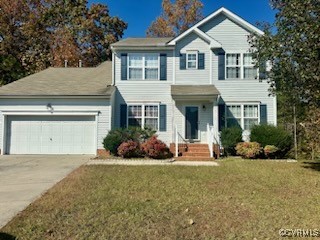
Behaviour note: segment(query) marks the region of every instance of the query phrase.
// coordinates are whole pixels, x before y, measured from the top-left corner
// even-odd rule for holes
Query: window
[[[226,59],[226,70],[227,78],[240,78],[241,74],[241,62],[240,54],[227,54]]]
[[[198,55],[197,52],[188,52],[187,55],[187,69],[197,69],[198,66],[197,65],[198,60],[197,62]]]
[[[251,54],[245,53],[247,54],[243,54],[243,63],[244,79],[256,79],[257,77],[257,70],[254,65],[253,59],[252,58],[252,54]]]
[[[128,57],[128,75],[130,80],[158,80],[159,78],[159,55],[157,54],[129,54]]]
[[[133,126],[145,128],[151,128],[154,130],[158,130],[159,118],[159,106],[157,105],[129,105],[128,108],[128,126]]]
[[[257,77],[257,72],[258,74],[257,68],[255,68],[251,53],[229,53],[227,54],[226,55],[226,78],[233,79],[256,79]]]
[[[240,104],[238,105],[228,105],[226,109],[226,127],[238,126],[245,130],[249,130],[255,125],[259,124],[259,105],[253,104]]]

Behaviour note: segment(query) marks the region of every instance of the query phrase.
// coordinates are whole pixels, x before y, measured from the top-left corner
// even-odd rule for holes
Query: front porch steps
[[[187,160],[194,161],[210,161],[215,160],[215,158],[211,158],[210,155],[208,144],[192,143],[187,143],[183,144],[179,144],[178,148],[179,153],[179,157],[175,157],[175,160],[179,161],[189,161]],[[174,153],[175,153],[175,145],[173,142],[170,146],[170,150]]]

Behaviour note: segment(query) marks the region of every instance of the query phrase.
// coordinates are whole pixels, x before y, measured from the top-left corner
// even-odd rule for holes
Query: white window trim
[[[235,80],[242,79],[246,80],[257,79],[257,77],[253,78],[244,78],[244,68],[246,67],[250,67],[254,66],[254,64],[248,65],[244,65],[244,55],[247,54],[252,54],[248,52],[226,52],[225,59],[225,78],[228,79]],[[240,65],[227,65],[227,55],[229,55],[230,54],[240,54]],[[240,67],[240,77],[238,78],[228,78],[227,73],[227,68],[230,67]],[[258,69],[257,67],[256,72],[257,70],[257,75],[255,76],[259,76]]]
[[[128,78],[126,78],[130,81],[142,81],[140,80],[147,81],[151,81],[160,80],[160,54],[158,53],[128,53],[127,60],[128,65],[127,66],[127,74]],[[158,58],[158,64],[157,68],[158,72],[157,76],[158,75],[156,79],[146,79],[145,76],[145,70],[149,68],[145,66],[145,57],[149,55],[150,57],[150,55],[157,56]],[[130,73],[129,69],[131,68],[129,59],[131,58],[129,57],[134,55],[143,57],[142,58],[142,79],[131,79],[130,77]],[[133,66],[132,68],[134,68]]]
[[[238,103],[234,102],[230,103],[232,102],[225,104],[225,126],[227,129],[227,119],[229,119],[227,115],[228,107],[229,106],[240,106],[241,110],[240,121],[240,125],[243,131],[247,129],[244,129],[244,120],[247,119],[258,119],[258,124],[260,124],[260,103],[254,102],[244,102]],[[257,117],[244,117],[244,106],[247,105],[258,106],[258,112]]]
[[[132,106],[141,106],[141,124],[141,128],[144,129],[145,127],[145,119],[148,118],[158,119],[157,129],[155,129],[153,130],[159,131],[160,127],[160,104],[158,103],[131,103],[127,105],[128,109],[127,114],[127,126],[130,127],[129,124],[129,118],[135,118],[133,117],[129,117],[129,107]],[[157,106],[158,108],[158,116],[156,117],[146,117],[145,114],[145,106]]]
[[[198,51],[194,50],[188,50],[186,53],[186,69],[193,70],[197,70],[198,68]],[[195,59],[196,65],[196,67],[194,68],[189,68],[188,66],[188,62],[192,62],[195,60],[189,61],[188,59],[188,55],[196,55],[196,61]]]

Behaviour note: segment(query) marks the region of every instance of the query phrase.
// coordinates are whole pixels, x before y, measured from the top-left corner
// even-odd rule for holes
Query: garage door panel
[[[95,118],[92,116],[10,116],[8,119],[8,137],[7,152],[11,154],[93,154],[95,151]]]

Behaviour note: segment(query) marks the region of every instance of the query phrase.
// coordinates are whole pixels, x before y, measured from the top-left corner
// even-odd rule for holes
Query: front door
[[[185,125],[186,127],[185,131],[186,135],[186,139],[193,140],[197,140],[199,139],[198,128],[198,123],[199,119],[198,118],[199,108],[196,106],[187,106],[186,109],[186,123]]]

